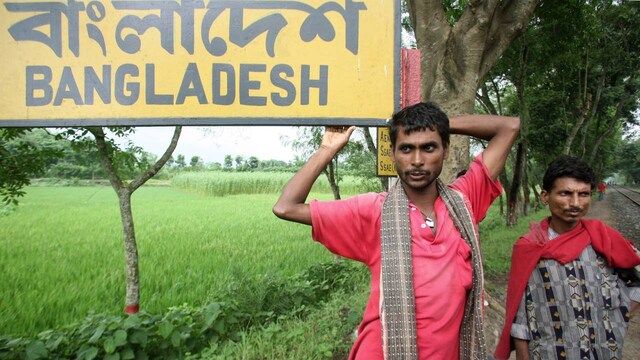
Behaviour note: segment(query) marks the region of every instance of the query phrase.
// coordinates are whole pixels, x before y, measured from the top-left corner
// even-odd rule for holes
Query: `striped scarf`
[[[384,355],[386,360],[405,359],[418,359],[415,311],[415,302],[411,250],[411,232],[408,208],[409,201],[399,181],[390,189],[382,210],[381,239],[381,262],[380,313],[382,325]],[[486,360],[486,353],[483,330],[483,269],[477,229],[465,198],[462,194],[446,186],[438,179],[437,189],[447,208],[456,227],[472,250],[473,286],[467,298],[461,329],[459,351],[461,359]]]

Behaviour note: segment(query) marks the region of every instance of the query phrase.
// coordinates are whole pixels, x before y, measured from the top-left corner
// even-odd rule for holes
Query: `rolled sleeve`
[[[476,223],[479,223],[485,216],[488,209],[493,201],[503,192],[503,188],[498,180],[492,180],[486,165],[482,162],[482,152],[473,160],[467,173],[454,181],[451,185],[451,187],[461,192],[467,196],[472,208]]]
[[[532,335],[529,329],[526,312],[524,296],[522,297],[517,313],[511,328],[510,333],[511,337],[528,341],[532,340]]]

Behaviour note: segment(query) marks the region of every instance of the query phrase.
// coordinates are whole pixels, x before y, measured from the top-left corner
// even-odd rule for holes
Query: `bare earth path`
[[[487,280],[495,284],[495,288],[504,290],[487,294],[487,299],[489,303],[485,310],[485,333],[487,348],[491,354],[495,350],[504,321],[505,311],[504,307],[507,277],[503,279],[489,279]],[[640,314],[635,316],[630,322],[628,332],[625,341],[623,352],[623,359],[627,360],[640,359]],[[613,196],[607,196],[604,201],[598,201],[594,198],[587,218],[593,218],[601,220],[610,226],[617,229],[617,225],[615,220],[611,215],[610,206],[615,199],[612,200]],[[513,352],[510,359],[515,359],[515,352]]]

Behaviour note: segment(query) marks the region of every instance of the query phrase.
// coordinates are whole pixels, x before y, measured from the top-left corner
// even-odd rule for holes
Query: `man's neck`
[[[553,217],[551,217],[549,221],[549,227],[555,232],[559,235],[561,235],[574,229],[579,224],[580,220],[574,223],[569,224],[563,223],[558,222],[560,221],[554,221]]]
[[[436,181],[433,181],[430,185],[423,189],[419,190],[411,188],[407,186],[403,183],[402,185],[405,192],[410,202],[422,210],[432,210],[434,206],[435,201],[439,195],[437,188]]]

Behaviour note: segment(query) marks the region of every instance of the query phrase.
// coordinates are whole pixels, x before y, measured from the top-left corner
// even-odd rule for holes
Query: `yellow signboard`
[[[377,153],[378,158],[377,161],[377,176],[396,176],[397,174],[395,166],[391,158],[391,142],[389,133],[389,129],[386,127],[381,127],[377,129],[377,146],[378,144]]]
[[[0,82],[0,126],[174,125],[290,125],[301,124],[314,125],[337,124],[380,125],[399,107],[400,0],[361,1],[353,0],[326,1],[252,0],[94,0],[82,1],[0,0]]]

